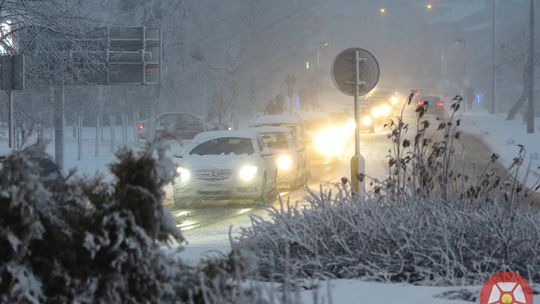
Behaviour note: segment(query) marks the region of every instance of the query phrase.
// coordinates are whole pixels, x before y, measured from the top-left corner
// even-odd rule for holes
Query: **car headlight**
[[[362,125],[366,127],[368,127],[372,125],[373,124],[373,120],[371,116],[367,115],[364,115],[362,118]]]
[[[391,97],[390,100],[390,104],[395,105],[397,105],[399,101],[397,95],[396,97],[395,95]]]
[[[371,115],[373,118],[377,118],[381,116],[381,109],[378,107],[373,107],[371,110]]]
[[[239,178],[243,181],[248,182],[253,180],[256,176],[258,171],[258,167],[253,165],[245,165],[241,167],[239,171]]]
[[[292,158],[288,155],[281,155],[276,159],[276,163],[278,170],[283,171],[288,171],[292,168],[293,162]]]
[[[338,129],[329,128],[321,130],[315,134],[314,139],[314,144],[317,150],[322,154],[326,156],[336,156],[342,154],[347,137],[345,134]]]
[[[176,171],[179,176],[180,180],[181,183],[185,183],[189,181],[191,178],[191,173],[189,169],[182,167],[178,167],[177,166]]]
[[[390,116],[392,112],[392,111],[391,107],[387,104],[383,104],[382,106],[381,104],[380,108],[381,116],[386,117]]]

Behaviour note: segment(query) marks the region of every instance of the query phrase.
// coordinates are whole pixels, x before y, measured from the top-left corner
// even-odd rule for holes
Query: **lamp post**
[[[492,76],[491,101],[489,105],[489,114],[495,114],[496,110],[496,6],[497,0],[493,0],[492,11]]]
[[[323,42],[317,46],[317,61],[316,74],[317,72],[316,79],[316,92],[315,90],[316,96],[316,105],[318,108],[319,104],[319,87],[321,83],[320,78],[321,78],[320,69],[320,55],[321,47],[327,48],[326,47],[328,46],[328,42]]]
[[[534,52],[535,54],[534,45],[534,22],[535,24],[534,15],[534,4],[535,0],[530,0],[530,16],[529,43],[528,56],[529,56],[528,79],[528,84],[525,85],[528,86],[528,94],[527,123],[527,133],[534,133],[535,123],[535,116],[534,93]]]
[[[466,67],[467,62],[466,57],[466,39],[456,39],[455,42],[458,43],[462,44],[463,50],[463,59],[462,57],[463,65],[463,76],[462,80],[463,90],[463,97],[466,98],[466,87],[467,71]],[[466,110],[466,106],[467,102],[463,105],[463,109]]]

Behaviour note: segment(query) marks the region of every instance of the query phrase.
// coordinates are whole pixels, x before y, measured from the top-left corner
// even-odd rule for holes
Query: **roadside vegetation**
[[[517,272],[533,282],[540,282],[540,215],[536,207],[526,203],[531,190],[525,187],[527,175],[526,151],[521,147],[511,167],[504,171],[496,170],[498,155],[492,155],[483,169],[467,162],[465,155],[466,147],[460,147],[460,121],[456,118],[462,99],[456,96],[445,121],[429,119],[425,116],[427,108],[421,105],[415,109],[416,121],[414,125],[407,124],[403,118],[413,99],[414,91],[406,101],[400,116],[388,123],[388,139],[394,144],[388,155],[389,176],[383,181],[362,176],[370,186],[367,194],[362,197],[351,194],[347,180],[333,191],[309,192],[307,207],[283,202],[280,208],[271,210],[270,220],[253,217],[252,227],[244,229],[232,246],[239,251],[252,253],[258,265],[254,277],[265,280],[280,279],[293,273],[300,277],[351,278],[389,282],[400,282],[449,285],[480,284],[490,275],[498,271],[509,270]]]
[[[117,154],[118,160],[109,167],[114,176],[114,182],[106,182],[100,178],[80,179],[71,174],[66,179],[41,177],[39,163],[32,161],[34,156],[42,155],[43,147],[35,146],[9,155],[0,169],[0,303],[259,303],[265,291],[254,284],[241,285],[240,272],[216,263],[211,266],[189,266],[180,259],[183,238],[167,210],[163,206],[163,186],[173,178],[174,166],[164,155],[163,147],[151,146],[138,154],[128,150],[121,151]]]

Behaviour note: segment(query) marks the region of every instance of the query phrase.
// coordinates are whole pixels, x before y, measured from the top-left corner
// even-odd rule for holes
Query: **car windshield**
[[[285,149],[289,148],[289,144],[287,140],[286,134],[282,132],[266,132],[264,133],[259,133],[260,138],[261,138],[264,143],[265,146],[270,149]]]
[[[202,156],[207,155],[222,155],[220,154],[229,155],[227,154],[241,155],[245,154],[250,155],[255,152],[253,144],[252,139],[248,138],[230,137],[224,138],[218,138],[210,140],[200,144],[190,151],[190,155],[198,155]]]

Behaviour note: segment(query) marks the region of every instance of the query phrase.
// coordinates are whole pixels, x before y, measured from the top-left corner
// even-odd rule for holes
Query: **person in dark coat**
[[[274,103],[274,100],[270,100],[267,104],[264,111],[266,115],[268,115],[275,114],[276,110],[276,107]]]

